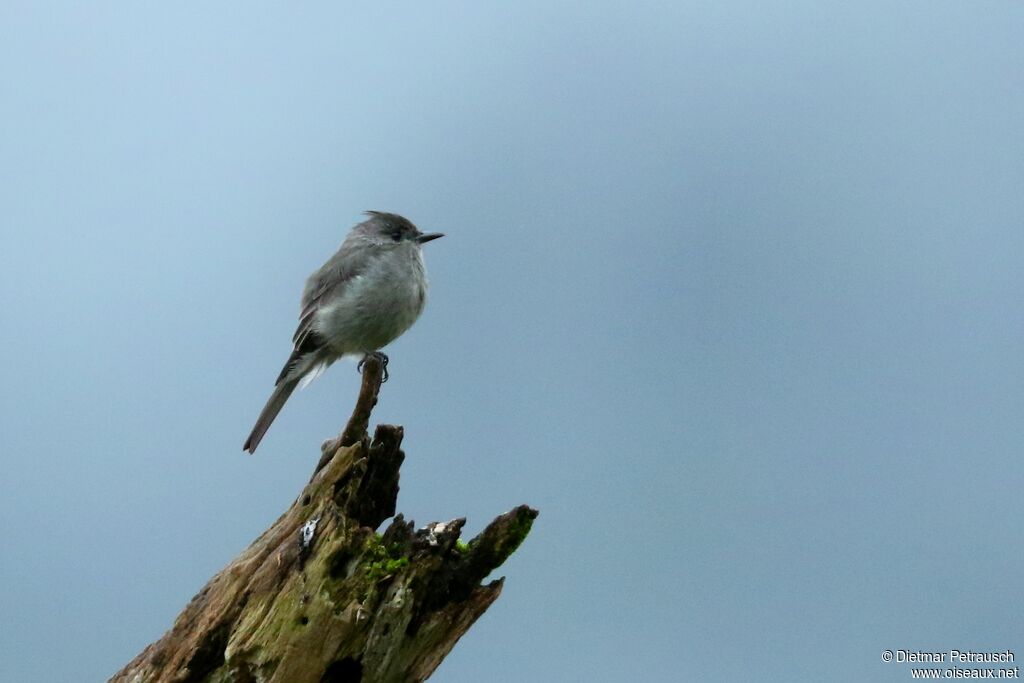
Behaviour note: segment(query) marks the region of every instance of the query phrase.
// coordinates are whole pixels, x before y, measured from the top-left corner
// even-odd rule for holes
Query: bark
[[[417,529],[399,513],[382,535],[374,530],[395,513],[403,432],[401,426],[379,425],[370,440],[366,431],[381,383],[382,367],[373,357],[364,364],[362,388],[354,411],[342,435],[325,443],[313,477],[290,508],[247,549],[210,580],[179,615],[171,629],[109,680],[118,683],[375,683],[425,680],[475,621],[500,594],[504,578],[481,585],[481,581],[504,561],[525,538],[538,511],[522,505],[500,516],[466,545],[459,540],[464,518]]]

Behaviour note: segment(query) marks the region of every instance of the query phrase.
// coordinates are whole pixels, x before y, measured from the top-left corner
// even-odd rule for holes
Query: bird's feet
[[[362,372],[362,368],[367,359],[372,356],[379,360],[382,366],[382,383],[387,382],[389,378],[388,366],[389,360],[388,356],[382,352],[376,351],[371,353],[367,353],[362,360],[360,360],[357,366],[357,370],[360,374]]]

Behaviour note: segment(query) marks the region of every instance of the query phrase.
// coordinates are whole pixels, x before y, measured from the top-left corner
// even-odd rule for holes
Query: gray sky
[[[339,430],[358,389],[354,366],[340,363],[289,402],[254,458],[239,450],[288,352],[303,279],[333,251],[364,208],[394,211],[449,236],[426,247],[432,297],[420,322],[389,349],[392,374],[374,418],[407,427],[399,509],[420,523],[466,515],[473,534],[495,515],[524,501],[542,510],[532,536],[504,568],[506,592],[441,665],[436,681],[908,680],[909,665],[881,663],[882,650],[1024,649],[1022,622],[1024,433],[1024,271],[1024,6],[1020,2],[550,3],[69,3],[6,1],[0,7],[0,307],[2,464],[0,483],[0,681],[104,680],[164,631],[195,592],[288,506],[315,465],[319,443]]]

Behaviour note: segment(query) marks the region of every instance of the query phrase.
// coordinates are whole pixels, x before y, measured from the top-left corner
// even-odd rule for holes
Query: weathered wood
[[[340,437],[326,442],[314,476],[287,511],[227,567],[213,577],[180,614],[171,629],[109,680],[118,683],[386,683],[425,680],[475,621],[500,594],[503,578],[481,586],[481,581],[506,560],[528,534],[537,511],[522,505],[500,516],[467,545],[458,541],[464,518],[416,529],[399,514],[382,535],[374,530],[395,512],[403,432],[399,426],[379,425],[371,441],[365,433],[381,382],[382,367],[376,358],[364,364],[362,389],[351,419]]]

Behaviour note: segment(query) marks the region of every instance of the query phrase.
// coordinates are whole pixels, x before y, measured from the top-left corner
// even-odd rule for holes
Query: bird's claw
[[[357,365],[357,371],[361,374],[363,366],[367,359],[372,356],[376,358],[381,362],[382,368],[382,383],[387,382],[389,378],[389,374],[388,369],[389,359],[387,355],[378,351],[379,352],[368,353],[361,359]]]

